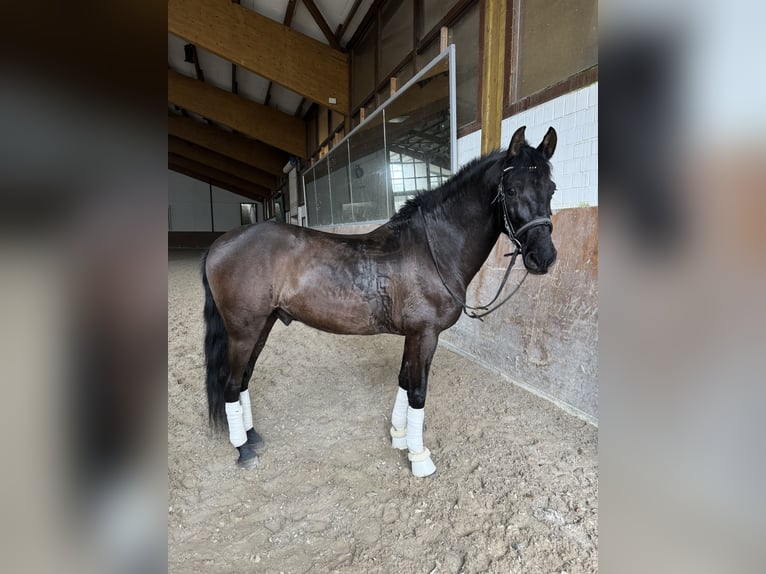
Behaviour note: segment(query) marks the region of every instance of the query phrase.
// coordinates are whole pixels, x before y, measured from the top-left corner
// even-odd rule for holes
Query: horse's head
[[[552,241],[551,210],[550,206],[555,187],[551,177],[549,160],[555,151],[557,136],[555,131],[551,126],[539,146],[534,148],[527,144],[524,133],[525,125],[514,133],[502,164],[503,169],[501,181],[501,188],[497,191],[501,206],[510,225],[505,225],[505,231],[521,248],[524,265],[531,273],[542,274],[556,261],[557,252]]]

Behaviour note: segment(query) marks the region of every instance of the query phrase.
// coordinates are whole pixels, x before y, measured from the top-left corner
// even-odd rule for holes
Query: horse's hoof
[[[436,468],[430,456],[430,452],[427,448],[419,453],[408,453],[408,458],[411,462],[412,472],[414,476],[421,478],[431,476],[436,472]]]
[[[251,470],[257,467],[258,463],[258,456],[245,460],[238,460],[236,465],[239,469],[246,470]]]
[[[249,470],[255,468],[258,463],[258,457],[254,449],[247,444],[238,447],[240,455],[236,463],[237,467],[244,470]]]
[[[258,455],[262,454],[265,450],[265,444],[262,437],[252,428],[247,431],[247,440],[246,445],[252,448]]]

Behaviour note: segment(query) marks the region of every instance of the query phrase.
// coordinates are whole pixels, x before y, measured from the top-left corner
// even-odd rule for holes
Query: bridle
[[[549,226],[552,232],[553,227],[552,220],[548,217],[538,217],[531,220],[521,226],[518,230],[514,230],[508,212],[505,195],[502,182],[502,175],[497,187],[497,194],[492,202],[493,204],[499,201],[501,205],[505,229],[509,237],[516,247],[516,252],[514,258],[521,250],[522,246],[519,237],[531,229],[543,225]],[[510,166],[503,169],[503,174],[511,170],[515,169],[515,166]],[[530,166],[525,169],[535,170],[537,166]]]
[[[522,253],[522,245],[520,237],[531,229],[539,226],[546,225],[552,230],[554,225],[549,217],[537,217],[527,222],[515,230],[510,220],[503,185],[503,176],[507,171],[515,169],[515,166],[510,166],[503,169],[497,188],[497,194],[491,203],[500,202],[503,218],[504,226],[509,238],[515,244],[514,252],[504,254],[504,257],[511,257],[503,278],[496,294],[487,304],[474,307],[469,305],[455,294],[447,284],[440,270],[434,254],[432,243],[429,235],[425,218],[419,205],[418,210],[423,221],[427,245],[439,277],[442,283],[456,303],[460,305],[464,314],[470,318],[483,320],[481,319],[495,311],[508,301],[518,290],[530,272],[526,271],[523,277],[510,294],[495,306],[491,307],[499,297],[508,279],[512,268],[516,261],[518,255]],[[530,166],[525,169],[534,170],[537,166]],[[477,314],[476,311],[484,311]]]

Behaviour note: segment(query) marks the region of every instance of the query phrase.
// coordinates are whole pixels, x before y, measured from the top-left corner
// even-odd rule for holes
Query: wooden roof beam
[[[272,193],[270,190],[204,165],[174,154],[168,154],[168,168],[174,171],[252,199],[259,201],[264,201],[271,197]]]
[[[339,43],[318,7],[314,1],[315,0],[303,0],[304,4],[311,14],[314,20],[328,41],[331,47],[337,50],[341,50],[341,47]]]
[[[213,0],[168,0],[168,31],[217,55],[281,85],[309,99],[345,115],[349,108],[349,62],[346,54],[235,3]]]
[[[277,176],[282,175],[284,166],[290,158],[289,154],[262,143],[241,135],[230,133],[217,127],[199,122],[191,118],[169,113],[168,118],[168,134],[175,137],[208,149],[233,159]]]
[[[265,143],[299,157],[306,157],[306,132],[305,123],[300,119],[270,107],[243,98],[239,96],[185,76],[172,70],[168,70],[168,101],[257,139]]]
[[[286,10],[285,16],[283,21],[283,25],[289,28],[291,25],[292,19],[294,15],[297,0],[289,0]],[[264,105],[269,105],[270,100],[271,96],[272,82],[270,80],[267,87],[266,94],[264,100]]]
[[[205,148],[197,146],[172,136],[168,140],[168,152],[197,162],[268,189],[275,189],[278,179],[273,175]]]
[[[357,11],[360,5],[362,0],[355,0],[343,23],[339,25],[334,36],[339,44],[343,35],[348,27],[350,23]]]

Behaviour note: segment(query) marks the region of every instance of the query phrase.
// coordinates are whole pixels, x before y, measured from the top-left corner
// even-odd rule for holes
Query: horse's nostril
[[[539,263],[535,254],[533,253],[528,253],[524,259],[526,267],[530,269],[535,270],[539,269]]]

